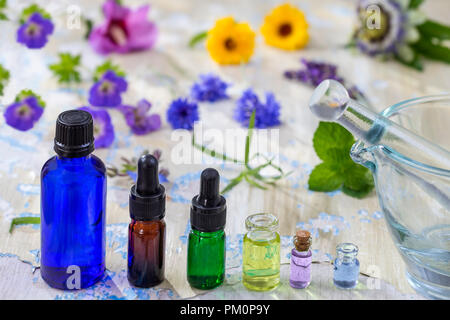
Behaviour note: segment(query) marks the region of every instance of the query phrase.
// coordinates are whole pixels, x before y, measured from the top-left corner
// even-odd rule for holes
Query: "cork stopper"
[[[303,230],[297,230],[294,239],[294,244],[297,251],[308,251],[311,245],[311,235],[309,231]]]

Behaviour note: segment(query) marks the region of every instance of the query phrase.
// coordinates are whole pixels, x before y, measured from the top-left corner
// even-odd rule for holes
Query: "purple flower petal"
[[[48,40],[48,36],[52,34],[54,30],[54,26],[52,22],[48,19],[44,18],[39,12],[34,12],[28,19],[25,23],[21,25],[17,31],[17,42],[23,44],[31,49],[38,49],[44,47]]]
[[[26,131],[32,128],[42,115],[44,109],[40,106],[37,97],[31,96],[21,101],[12,104],[6,108],[4,115],[7,124],[21,131]]]
[[[115,138],[114,126],[113,125],[109,114],[106,110],[102,109],[96,109],[88,107],[82,107],[78,109],[89,112],[92,116],[94,123],[95,148],[107,148],[112,145]]]
[[[89,103],[94,106],[103,107],[115,107],[119,106],[122,102],[121,94],[127,90],[127,83],[125,79],[116,75],[113,71],[107,71],[98,82],[95,83],[91,88],[89,92]]]
[[[147,100],[143,99],[138,102],[137,107],[126,106],[122,106],[118,107],[118,110],[121,111],[125,118],[127,124],[135,135],[144,135],[157,130],[161,127],[161,121],[160,116],[156,114],[148,115],[151,105]]]
[[[113,0],[108,0],[103,7],[106,20],[104,24],[98,27],[94,28],[89,37],[89,42],[96,52],[102,54],[106,54],[114,52],[121,53],[127,53],[133,51],[149,49],[153,47],[157,37],[157,26],[152,22],[148,21],[148,16],[149,6],[147,5],[140,7],[136,11],[132,11],[126,7],[122,7]]]

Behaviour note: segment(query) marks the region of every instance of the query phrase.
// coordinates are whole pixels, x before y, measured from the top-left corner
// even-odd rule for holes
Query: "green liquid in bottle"
[[[212,289],[219,286],[223,283],[225,271],[225,232],[221,230],[213,232],[201,232],[197,230],[191,230],[189,235],[188,248],[187,276],[189,284],[195,288],[205,290]]]

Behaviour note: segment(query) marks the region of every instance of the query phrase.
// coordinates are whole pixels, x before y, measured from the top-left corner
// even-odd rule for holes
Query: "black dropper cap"
[[[164,186],[159,183],[158,166],[158,161],[152,154],[147,154],[140,157],[138,161],[137,176],[137,180],[136,184],[132,186],[129,197],[130,217],[134,220],[145,221],[162,219],[165,215],[165,199],[166,199]]]
[[[94,148],[93,121],[92,117],[90,113],[82,110],[69,110],[59,114],[56,124],[56,129],[54,143],[54,149],[57,154],[62,157],[74,158],[79,157],[83,157],[93,152]]]
[[[219,194],[220,177],[218,171],[212,168],[207,168],[201,173],[200,188],[200,194],[196,196],[192,199],[192,203],[190,217],[192,228],[202,232],[212,232],[224,229],[226,222],[226,201],[224,197]]]

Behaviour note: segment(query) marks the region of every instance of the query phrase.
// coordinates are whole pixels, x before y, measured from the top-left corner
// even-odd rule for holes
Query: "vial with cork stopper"
[[[309,231],[303,230],[297,230],[294,239],[294,247],[291,252],[290,273],[290,285],[294,288],[301,289],[305,288],[310,284],[311,280],[311,272],[312,254],[310,249],[311,243],[311,235]]]

